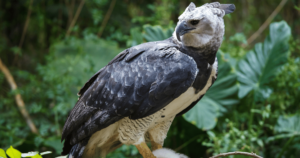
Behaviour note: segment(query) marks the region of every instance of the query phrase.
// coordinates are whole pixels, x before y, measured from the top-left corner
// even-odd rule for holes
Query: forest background
[[[179,16],[189,4],[188,0],[36,0],[10,0],[0,2],[0,64],[1,68],[0,77],[0,148],[6,149],[11,145],[22,152],[35,151],[53,151],[53,153],[43,157],[53,157],[58,156],[62,149],[61,136],[62,129],[69,112],[77,101],[77,92],[92,75],[105,65],[115,56],[126,48],[145,42],[165,39],[171,36]],[[226,29],[223,43],[218,54],[219,64],[219,76],[214,85],[196,107],[184,115],[175,119],[170,129],[164,146],[185,154],[192,158],[201,157],[208,157],[222,152],[237,151],[253,152],[264,157],[291,158],[300,157],[300,112],[299,108],[300,94],[300,2],[296,0],[222,0],[221,3],[232,3],[236,5],[236,11],[224,17]],[[125,145],[111,153],[107,157],[141,157],[135,147]],[[6,77],[3,66],[8,69],[18,87],[13,90]],[[195,0],[194,2],[198,7],[213,0]],[[28,113],[28,117],[24,117],[24,107]],[[24,104],[15,101],[23,100]]]

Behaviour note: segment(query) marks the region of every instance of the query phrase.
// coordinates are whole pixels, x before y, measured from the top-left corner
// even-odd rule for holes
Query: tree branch
[[[69,4],[68,0],[65,0],[66,8],[67,6],[68,15],[68,19],[67,28],[65,29],[68,29],[70,25],[73,18],[73,12],[75,1],[76,0],[72,0],[71,5]]]
[[[73,18],[71,23],[67,31],[66,36],[67,37],[70,35],[71,31],[75,24],[78,18],[83,6],[85,2],[85,0],[81,0],[81,1],[76,11],[74,18]]]
[[[38,134],[38,131],[29,114],[25,107],[24,101],[19,93],[16,93],[15,95],[15,99],[19,109],[22,115],[25,119],[27,123],[27,124],[33,133]],[[5,65],[3,64],[1,58],[0,61],[0,69],[4,74],[7,80],[10,85],[12,90],[17,90],[17,86],[15,82],[13,77]]]
[[[33,0],[30,0],[29,8],[27,14],[26,20],[23,30],[21,38],[19,45],[19,49],[20,48],[22,47],[23,41],[24,41],[28,26],[30,21],[30,17],[32,9],[32,6]]]
[[[228,156],[233,155],[242,155],[249,156],[255,158],[264,158],[260,156],[259,156],[254,153],[241,152],[235,151],[237,152],[231,152],[219,154],[215,156],[209,158],[216,158]]]
[[[273,12],[267,19],[259,29],[249,38],[248,37],[247,44],[249,45],[260,35],[261,35],[262,32],[267,28],[274,18],[280,11],[288,0],[282,0],[280,3]],[[246,47],[246,45],[243,45],[243,47]]]
[[[112,0],[110,4],[110,6],[104,18],[99,31],[98,34],[99,39],[101,37],[105,27],[106,27],[106,25],[110,17],[115,5],[116,1],[117,0]]]

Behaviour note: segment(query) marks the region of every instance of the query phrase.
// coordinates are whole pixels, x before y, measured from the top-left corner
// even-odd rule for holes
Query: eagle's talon
[[[135,145],[139,152],[143,157],[144,158],[156,158],[151,151],[145,142],[143,142],[137,145]]]

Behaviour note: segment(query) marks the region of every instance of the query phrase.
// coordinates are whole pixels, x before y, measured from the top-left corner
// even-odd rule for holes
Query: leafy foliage
[[[155,41],[159,41],[164,40],[172,36],[173,30],[173,28],[170,28],[166,30],[163,30],[161,26],[156,26],[144,25],[143,27],[145,31],[145,35],[144,33],[143,35],[146,40],[146,41],[150,42]]]
[[[277,121],[277,124],[274,129],[275,133],[277,133],[276,135],[268,138],[267,142],[273,141],[277,139],[288,138],[298,136],[300,136],[300,117],[299,115],[296,115],[292,116],[288,116],[290,117],[284,116],[280,116]]]
[[[288,41],[291,35],[290,27],[283,21],[278,23],[274,23],[270,25],[270,35],[265,39],[264,44],[256,44],[254,50],[249,52],[244,59],[239,62],[238,67],[239,65],[238,79],[241,84],[240,86],[239,97],[242,98],[246,95],[251,91],[254,90],[255,100],[263,100],[269,97],[272,91],[267,85],[275,76],[279,68],[286,63],[287,59],[288,47]]]
[[[285,132],[292,133],[296,135],[299,135],[300,133],[300,116],[298,115],[294,115],[296,116],[285,117],[281,116],[278,118],[277,125],[276,125],[274,130],[279,133]]]

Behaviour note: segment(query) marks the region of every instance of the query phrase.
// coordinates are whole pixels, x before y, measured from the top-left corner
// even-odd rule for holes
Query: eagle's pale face
[[[196,7],[193,2],[188,6],[183,14],[179,18],[174,34],[179,41],[185,46],[193,47],[197,48],[201,48],[205,47],[209,45],[214,45],[219,47],[222,41],[224,33],[224,25],[223,16],[225,15],[225,11],[219,8],[221,3],[214,3],[206,4],[200,7]]]

